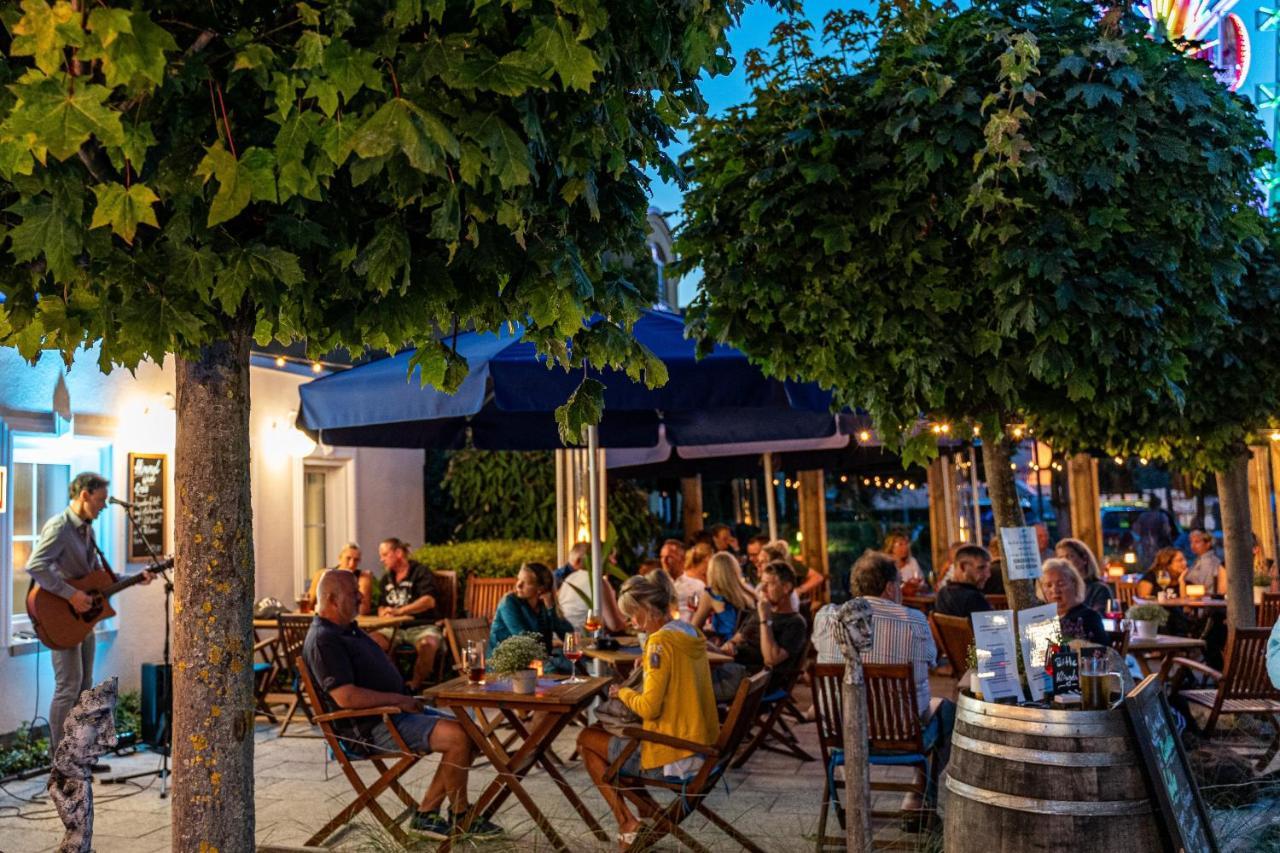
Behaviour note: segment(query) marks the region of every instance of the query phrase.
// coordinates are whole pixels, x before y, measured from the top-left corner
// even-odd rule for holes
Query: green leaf
[[[409,285],[409,261],[411,253],[408,235],[398,217],[392,217],[380,223],[374,237],[358,256],[353,268],[356,273],[366,277],[377,293],[386,294],[397,284],[396,276],[403,270],[399,283],[403,289]]]
[[[84,45],[84,34],[80,27],[78,13],[67,0],[59,0],[51,7],[43,0],[23,0],[21,7],[24,14],[12,28],[13,39],[10,52],[14,56],[32,56],[36,66],[47,75],[55,74],[64,64],[64,48]]]
[[[93,186],[97,202],[90,225],[91,229],[107,225],[128,244],[132,244],[138,225],[143,224],[158,228],[158,223],[152,206],[159,201],[159,197],[145,184],[135,183],[128,188],[118,183],[106,183]]]
[[[508,189],[529,184],[532,179],[534,164],[525,140],[497,115],[489,117],[484,126],[488,132],[483,140],[491,158],[490,168],[497,176],[502,187]]]
[[[76,261],[83,247],[84,232],[81,225],[79,209],[67,206],[58,196],[18,202],[7,210],[20,217],[21,221],[9,230],[10,252],[16,261],[25,263],[43,256],[55,280],[63,283],[75,280],[81,274]]]
[[[31,149],[43,163],[43,156],[37,152],[45,148],[59,161],[64,160],[77,152],[82,144],[93,138],[108,146],[121,146],[124,142],[124,133],[119,114],[104,104],[112,92],[106,87],[81,81],[75,86],[67,76],[61,74],[54,77],[28,75],[23,81],[9,88],[19,98],[1,132],[6,136],[21,138],[29,136]]]
[[[197,167],[196,174],[207,182],[211,176],[219,182],[218,190],[210,206],[206,226],[211,227],[234,218],[252,201],[276,202],[277,198],[274,170],[275,160],[271,152],[260,148],[249,148],[239,161],[219,143],[206,149],[206,155]]]
[[[566,89],[589,90],[596,74],[602,70],[595,53],[588,47],[582,44],[574,34],[570,24],[564,17],[544,18],[536,19],[533,25],[533,33],[528,49],[531,54],[544,57],[549,61]]]
[[[541,63],[524,51],[515,51],[499,58],[486,51],[487,55],[466,61],[457,71],[457,80],[460,87],[476,88],[510,96],[519,96],[532,89],[542,90],[548,88],[548,84],[540,72]]]
[[[587,443],[587,427],[598,424],[603,414],[604,404],[603,394],[605,386],[597,380],[585,377],[565,403],[556,409],[554,414],[561,441],[566,445],[578,445]]]
[[[146,12],[139,10],[128,13],[129,19],[126,24],[122,19],[121,10],[95,9],[89,16],[89,29],[93,36],[79,53],[80,58],[87,60],[99,59],[104,77],[108,87],[152,84],[159,85],[164,82],[166,61],[165,54],[177,50],[177,43],[167,31],[154,23]]]
[[[446,151],[456,156],[459,152],[457,139],[436,116],[402,98],[393,98],[377,110],[351,137],[340,152],[337,163],[341,164],[352,150],[363,159],[387,156],[398,151],[404,154],[414,168],[423,173],[437,173],[442,165],[442,154]]]

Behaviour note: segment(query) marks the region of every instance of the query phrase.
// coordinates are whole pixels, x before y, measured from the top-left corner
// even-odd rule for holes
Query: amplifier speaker
[[[171,666],[153,663],[143,663],[142,668],[140,707],[141,727],[141,741],[158,750],[168,750],[171,737],[172,699]]]

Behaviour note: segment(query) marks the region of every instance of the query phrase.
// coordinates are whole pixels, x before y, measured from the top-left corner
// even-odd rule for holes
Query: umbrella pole
[[[592,602],[598,616],[603,620],[602,595],[603,572],[602,551],[602,532],[600,528],[600,485],[598,471],[598,461],[599,449],[598,426],[588,426],[588,479],[591,561]]]
[[[773,483],[774,475],[772,453],[763,454],[765,488],[766,494],[766,509],[768,517],[768,525],[770,540],[778,540],[777,509],[776,490]]]

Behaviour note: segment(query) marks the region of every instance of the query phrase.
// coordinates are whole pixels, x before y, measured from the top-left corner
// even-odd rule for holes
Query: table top
[[[464,675],[423,691],[422,696],[438,705],[488,707],[501,707],[517,710],[564,710],[577,708],[589,702],[594,696],[607,690],[613,680],[608,677],[588,677],[575,684],[569,684],[560,676],[539,677],[535,695],[510,692],[507,680],[491,673],[486,675],[486,684],[473,684]]]
[[[1133,601],[1134,605],[1149,604],[1155,604],[1166,607],[1192,607],[1215,608],[1225,608],[1227,604],[1226,600],[1205,597],[1189,598],[1184,597],[1162,600],[1135,597]]]
[[[613,664],[635,664],[641,657],[642,651],[638,646],[626,647],[616,650],[600,650],[592,648],[584,648],[583,652],[587,657]],[[707,653],[708,661],[711,665],[716,665],[731,662],[734,658],[728,655],[708,649]]]
[[[1205,648],[1205,640],[1194,638],[1161,634],[1150,639],[1131,636],[1128,649],[1137,652],[1156,651],[1180,651]],[[1103,618],[1104,629],[1111,633],[1119,633],[1118,620]]]
[[[407,616],[393,616],[361,615],[356,617],[357,625],[361,628],[368,631],[397,626],[413,621],[413,617]],[[273,629],[278,627],[278,622],[274,619],[253,619],[253,625],[254,629]]]

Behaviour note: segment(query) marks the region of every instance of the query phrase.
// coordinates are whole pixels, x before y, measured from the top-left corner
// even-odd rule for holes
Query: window
[[[314,574],[335,563],[338,549],[351,539],[354,526],[352,511],[354,504],[353,479],[350,475],[350,459],[336,456],[324,459],[298,461],[294,492],[294,550],[295,594],[306,594]]]
[[[26,563],[47,520],[65,510],[71,477],[71,467],[67,464],[44,464],[32,462],[15,462],[13,469],[13,536],[12,613],[17,616],[25,616],[25,600],[31,579],[26,570]]]
[[[304,566],[309,575],[324,569],[330,550],[327,535],[326,494],[326,475],[324,471],[308,468],[304,474]]]

